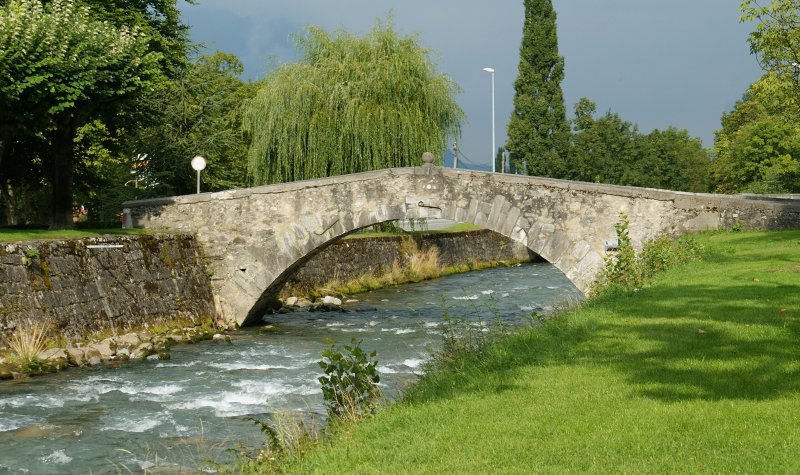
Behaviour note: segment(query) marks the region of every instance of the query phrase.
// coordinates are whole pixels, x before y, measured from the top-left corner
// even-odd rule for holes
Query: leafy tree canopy
[[[574,132],[568,161],[565,166],[565,176],[575,180],[686,191],[707,191],[709,158],[699,139],[690,137],[688,132],[671,127],[663,131],[655,130],[648,134],[639,134],[637,125],[623,120],[616,114],[610,111],[598,118],[594,117],[596,106],[592,101],[582,97],[575,106]]]
[[[737,192],[782,193],[800,191],[800,0],[745,0],[740,4],[742,22],[755,22],[755,28],[749,37],[751,52],[756,55],[764,72],[763,76],[751,86],[732,111],[723,115],[721,130],[717,131],[714,147],[715,158],[711,171],[713,187],[718,192],[733,193]]]
[[[35,0],[13,0],[0,7],[0,129],[0,164],[5,149],[11,141],[35,137],[40,139],[51,152],[41,156],[49,161],[44,168],[51,170],[53,193],[53,226],[60,227],[71,225],[72,211],[72,188],[74,165],[74,143],[79,128],[97,118],[112,114],[122,102],[149,88],[161,74],[159,62],[163,55],[149,50],[147,37],[136,28],[116,27],[92,17],[88,6],[68,0],[54,0],[46,6]]]
[[[752,85],[742,100],[738,102],[734,110],[722,116],[722,129],[717,132],[715,140],[715,158],[711,170],[714,189],[719,192],[728,193],[744,192],[771,193],[800,192],[800,119],[791,111],[795,110],[793,94],[784,94],[792,88],[775,76],[768,74]]]
[[[256,96],[246,108],[244,126],[252,141],[248,155],[249,172],[257,183],[271,183],[322,177],[390,167],[410,166],[417,163],[426,150],[441,157],[450,137],[459,136],[464,113],[452,98],[458,89],[450,78],[436,72],[426,49],[422,48],[415,37],[399,37],[392,27],[378,22],[364,38],[356,37],[344,31],[328,32],[316,27],[309,27],[305,36],[296,39],[301,55],[300,62],[279,67],[264,79]]]
[[[800,0],[744,0],[740,6],[742,22],[756,22],[756,27],[749,37],[751,52],[757,56],[760,64],[767,74],[778,78],[785,84],[791,84],[795,95],[800,94]],[[776,85],[781,83],[766,83],[765,86]]]
[[[241,80],[242,64],[235,55],[218,52],[197,57],[165,88],[154,91],[145,98],[144,103],[158,117],[152,123],[135,131],[131,147],[139,157],[146,157],[143,164],[142,186],[160,195],[187,194],[195,190],[195,175],[189,164],[192,156],[201,155],[207,160],[207,168],[202,172],[203,190],[215,191],[246,186],[246,158],[248,143],[242,131],[243,103],[255,94],[255,85]]]
[[[161,54],[161,64],[164,71],[169,76],[186,63],[186,58],[191,48],[188,36],[189,27],[181,23],[180,12],[177,6],[178,0],[78,0],[78,3],[89,7],[91,16],[96,19],[107,22],[116,27],[135,27],[144,33],[149,39],[149,50]],[[45,7],[55,0],[39,0]],[[0,0],[0,6],[4,6],[13,0]],[[195,4],[197,0],[182,0],[189,4]]]

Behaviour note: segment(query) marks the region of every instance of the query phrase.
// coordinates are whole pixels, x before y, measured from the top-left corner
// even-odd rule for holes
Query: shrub
[[[593,293],[598,294],[614,288],[632,289],[640,286],[642,279],[633,246],[628,232],[629,222],[627,215],[622,214],[619,222],[614,225],[618,238],[618,246],[616,252],[608,254],[605,259],[605,266],[598,276]]]
[[[629,222],[627,215],[622,214],[620,221],[614,226],[617,232],[619,244],[615,253],[611,253],[606,257],[604,269],[598,274],[592,293],[595,296],[614,290],[629,292],[634,291],[646,284],[657,274],[678,265],[702,259],[704,250],[694,237],[688,234],[675,239],[666,236],[662,236],[656,239],[645,243],[638,257],[635,252],[628,232]]]
[[[322,359],[319,363],[325,374],[318,379],[322,386],[323,397],[330,421],[343,420],[353,420],[374,410],[381,396],[378,385],[380,378],[377,368],[376,352],[366,353],[360,346],[361,340],[352,339],[350,345],[343,345],[343,350],[339,350],[335,345],[322,352]]]
[[[245,463],[251,465],[276,461],[281,457],[298,455],[320,438],[320,427],[316,419],[300,413],[286,413],[280,412],[273,415],[271,423],[252,417],[244,418],[253,422],[259,429],[265,437],[264,445],[254,451],[248,448],[242,447],[239,452]]]
[[[41,367],[41,362],[38,355],[46,348],[47,338],[46,330],[47,326],[43,323],[27,321],[27,324],[18,326],[12,335],[6,339],[5,343],[10,352],[8,356],[9,361],[19,367],[22,372],[31,373],[38,371]]]

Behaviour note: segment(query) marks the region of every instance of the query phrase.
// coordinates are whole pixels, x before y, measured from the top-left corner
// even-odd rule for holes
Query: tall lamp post
[[[491,74],[492,102],[492,150],[491,154],[492,166],[492,173],[496,172],[496,159],[495,155],[496,151],[495,146],[495,69],[488,67],[482,69],[484,71]]]
[[[200,173],[206,166],[206,162],[203,157],[198,155],[194,157],[191,161],[191,166],[197,173],[197,194],[200,194]]]

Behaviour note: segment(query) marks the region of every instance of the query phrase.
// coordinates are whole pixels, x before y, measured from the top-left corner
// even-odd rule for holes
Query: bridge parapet
[[[746,229],[780,229],[800,226],[800,201],[691,193],[587,183],[425,166],[413,168],[391,169],[291,183],[125,203],[131,226],[195,233],[211,259],[218,310],[228,319],[241,324],[258,319],[293,271],[334,240],[357,229],[389,220],[426,217],[473,223],[505,235],[524,244],[560,269],[582,291],[587,292],[603,263],[606,241],[617,238],[614,227],[623,212],[630,218],[630,234],[635,246],[660,235],[727,228],[739,225]]]

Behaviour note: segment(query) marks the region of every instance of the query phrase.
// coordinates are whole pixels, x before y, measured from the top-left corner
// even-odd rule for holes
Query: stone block
[[[86,363],[86,351],[82,348],[67,348],[66,351],[68,356],[68,360],[71,365],[78,366],[84,366]]]

